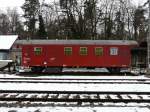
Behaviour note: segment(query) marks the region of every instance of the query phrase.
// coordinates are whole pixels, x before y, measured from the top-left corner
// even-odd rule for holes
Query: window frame
[[[94,52],[96,57],[97,56],[103,56],[104,52],[103,47],[95,47]],[[99,53],[99,49],[101,49],[100,51]]]
[[[119,55],[119,48],[117,47],[110,47],[109,53],[111,56],[115,56]]]
[[[42,51],[42,47],[34,47],[34,53],[36,56],[40,56],[41,55],[43,50]],[[38,49],[38,50],[37,51],[37,49]],[[39,51],[39,49],[40,49],[40,50]]]
[[[71,56],[73,52],[72,47],[64,47],[64,55],[67,56]],[[69,49],[71,50],[68,50]]]
[[[80,54],[82,56],[87,56],[88,54],[88,47],[80,47],[79,55]],[[83,49],[84,49],[84,50],[83,51]]]

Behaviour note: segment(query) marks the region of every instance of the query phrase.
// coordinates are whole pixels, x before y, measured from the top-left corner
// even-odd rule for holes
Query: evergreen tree
[[[86,25],[85,27],[87,28],[85,29],[89,32],[86,32],[88,36],[89,34],[91,37],[92,38],[96,36],[96,10],[97,0],[86,0],[84,4],[85,5],[84,8],[85,6],[84,11],[84,17]]]
[[[122,15],[121,11],[117,11],[119,12],[116,12],[116,16],[114,22],[115,30],[116,30],[115,34],[118,40],[119,39],[124,39],[125,37],[124,38],[125,34],[124,35],[125,28],[125,24],[121,17],[121,13]]]
[[[39,27],[38,34],[39,38],[44,39],[47,37],[47,33],[46,33],[43,19],[42,15],[39,15]]]
[[[38,13],[40,6],[39,0],[25,0],[25,2],[22,7],[22,8],[24,12],[24,16],[26,20],[26,23],[24,24],[26,24],[28,28],[29,36],[33,37],[35,33],[35,25],[37,20],[38,14]]]
[[[145,24],[145,17],[144,12],[145,14],[145,9],[141,8],[143,7],[139,7],[135,10],[134,15],[133,25],[134,29],[134,36],[135,40],[138,40],[145,36],[146,38],[145,32],[146,34],[146,29],[144,28],[146,28],[144,24]]]

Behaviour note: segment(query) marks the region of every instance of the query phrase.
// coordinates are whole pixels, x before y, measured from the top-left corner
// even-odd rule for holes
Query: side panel
[[[52,66],[57,67],[58,66],[62,66],[64,61],[63,53],[63,49],[62,45],[47,45],[46,48],[46,60],[47,66]]]
[[[130,59],[131,61],[131,57],[130,50],[129,46],[107,46],[106,49],[106,61],[107,59],[106,64],[107,62],[106,66],[109,67],[129,67],[131,62]],[[110,50],[112,48],[118,48],[118,54],[116,55],[111,55]]]
[[[26,45],[22,46],[22,65],[25,66],[44,66],[45,62],[44,64],[46,57],[45,58],[46,55],[45,46],[37,45]],[[36,48],[41,48],[41,53],[40,54],[36,54],[35,49]]]
[[[131,47],[129,46],[118,46],[114,45],[108,46],[102,45],[104,46],[98,45],[57,45],[24,45],[22,48],[22,65],[25,66],[48,66],[55,67],[59,66],[78,67],[129,67],[131,63],[131,52],[130,54]],[[95,47],[102,47],[103,49],[103,55],[101,56],[96,56],[95,53]],[[64,52],[64,47],[72,47],[72,55],[67,56]],[[88,52],[87,55],[80,55],[80,47],[86,47],[88,48]],[[39,47],[42,48],[42,53],[39,55],[35,55],[34,49],[35,47]],[[118,48],[118,54],[116,55],[110,55],[110,48]]]
[[[28,67],[31,63],[30,64],[31,61],[30,52],[29,48],[30,50],[30,46],[26,45],[22,45],[22,61],[21,65],[23,66],[27,66]]]

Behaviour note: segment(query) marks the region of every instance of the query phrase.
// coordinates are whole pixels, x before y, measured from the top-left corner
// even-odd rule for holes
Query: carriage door
[[[33,54],[32,60],[33,64],[32,62],[33,66],[43,66],[44,64],[45,57],[44,52],[45,54],[44,47],[38,46],[36,47],[34,47],[33,50],[34,51]]]

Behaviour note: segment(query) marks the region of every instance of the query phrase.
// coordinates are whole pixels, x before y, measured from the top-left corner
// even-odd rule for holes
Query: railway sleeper
[[[141,99],[143,100],[139,99],[70,99],[66,98],[68,99],[64,98],[66,99],[61,98],[57,99],[56,97],[56,99],[52,98],[13,98],[15,97],[11,98],[12,97],[8,98],[0,98],[0,101],[18,101],[20,102],[24,101],[37,102],[41,101],[44,102],[88,102],[92,103],[97,102],[103,102],[101,103],[105,102],[120,103],[150,103],[150,99]]]
[[[17,93],[15,94],[16,93],[11,94],[7,93],[7,94],[5,93],[0,95],[4,97],[0,97],[0,101],[20,101],[18,102],[25,101],[29,101],[34,102],[38,101],[47,102],[78,102],[79,104],[83,102],[88,102],[92,103],[97,102],[101,102],[101,103],[105,102],[122,103],[120,102],[129,103],[150,103],[150,96],[148,95],[145,96],[141,95],[119,95],[118,97],[112,98],[112,95],[106,95],[108,94],[102,95],[104,94],[100,95],[96,95],[96,96],[85,94],[84,96],[83,94],[79,95],[80,94],[73,95],[75,97],[69,97],[72,96],[72,94],[58,94],[54,95],[56,97],[51,97],[49,96],[53,96],[53,94],[23,94],[21,95]],[[98,96],[100,97],[97,97]]]

